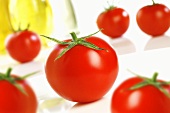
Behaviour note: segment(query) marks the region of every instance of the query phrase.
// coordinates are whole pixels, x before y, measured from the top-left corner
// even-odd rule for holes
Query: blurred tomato
[[[153,5],[148,5],[141,8],[137,13],[136,17],[137,23],[140,29],[145,33],[149,35],[156,36],[162,35],[169,29],[170,25],[170,9],[166,6],[162,4],[158,4],[154,3]]]
[[[31,61],[39,54],[41,47],[41,43],[39,37],[36,33],[35,33],[31,31],[26,30],[22,31],[16,32],[13,34],[9,35],[8,40],[7,38],[6,48],[10,56],[17,61],[22,63]]]
[[[97,21],[97,25],[99,29],[104,29],[101,32],[106,35],[110,37],[111,38],[116,38],[122,36],[127,30],[129,26],[129,19],[130,21],[129,15],[123,8],[113,7],[112,7],[107,10],[103,12],[98,16]]]
[[[24,79],[20,79],[17,75],[12,75],[9,73],[4,74],[0,73],[0,107],[0,113],[36,113],[38,104],[36,96],[33,90],[28,83]]]
[[[126,80],[118,86],[118,87],[112,95],[111,108],[112,113],[170,113],[170,106],[169,108],[170,102],[170,85],[168,82],[160,81],[160,80],[144,78],[144,79],[140,77],[134,77]]]

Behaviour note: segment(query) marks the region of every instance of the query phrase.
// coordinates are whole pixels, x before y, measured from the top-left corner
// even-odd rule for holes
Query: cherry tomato
[[[118,61],[116,53],[114,49],[106,42],[98,37],[90,36],[84,40],[74,39],[78,41],[76,43],[83,41],[85,45],[78,44],[73,47],[69,50],[62,56],[58,59],[56,59],[62,51],[68,47],[68,45],[65,45],[57,44],[53,50],[50,54],[47,60],[45,67],[46,76],[49,83],[54,90],[61,96],[66,99],[73,101],[82,103],[94,101],[99,99],[103,97],[109,90],[112,86],[117,76],[118,70]],[[97,50],[84,46],[88,43],[90,43],[96,46],[103,48],[104,49],[98,50]],[[71,41],[66,40],[68,41],[67,42],[71,43],[75,41],[69,40]]]
[[[116,7],[112,7],[114,8],[111,8],[103,12],[98,16],[97,21],[97,25],[99,29],[104,29],[101,32],[106,35],[110,37],[111,38],[116,38],[122,36],[127,30],[129,26],[129,19],[130,21],[129,15],[124,9]]]
[[[153,5],[150,5],[142,7],[137,13],[136,17],[137,23],[140,29],[145,33],[149,35],[156,36],[162,35],[169,29],[170,25],[170,9],[166,6],[162,4],[158,4],[154,3]]]
[[[160,80],[156,80],[156,82],[152,82],[152,80],[151,79],[151,84],[146,84],[143,82],[148,81],[138,77],[134,77],[126,80],[122,83],[118,87],[113,94],[111,104],[111,109],[112,113],[170,113],[170,106],[169,108],[170,102],[170,87],[169,83],[165,83],[164,81]],[[131,88],[137,85],[138,83],[138,88],[132,90]],[[139,83],[142,83],[143,87],[141,87],[140,88]],[[163,85],[158,85],[158,84],[162,84]],[[161,89],[158,88],[162,87],[161,88]],[[163,91],[164,89],[164,93]]]
[[[10,79],[8,76],[8,80],[4,80],[1,73],[0,78],[0,107],[0,113],[36,113],[38,104],[36,96],[34,92],[27,82],[25,81],[27,80],[21,80],[11,81],[18,78],[20,78],[16,75],[10,75]],[[17,88],[16,85],[20,86],[21,89]]]
[[[39,54],[41,47],[41,43],[39,38],[37,34],[31,31],[25,30],[24,31],[20,31],[13,34],[9,35],[8,40],[7,38],[6,48],[10,56],[17,61],[22,63],[31,61]]]

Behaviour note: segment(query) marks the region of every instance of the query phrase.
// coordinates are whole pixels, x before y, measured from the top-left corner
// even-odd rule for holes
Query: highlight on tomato
[[[31,31],[28,30],[28,28],[25,30],[20,30],[16,31],[12,34],[9,35],[6,41],[6,49],[9,55],[15,60],[21,63],[23,63],[31,61],[37,57],[41,49],[41,42],[39,37],[35,32]]]
[[[99,29],[104,29],[101,32],[106,35],[110,37],[111,38],[116,38],[120,37],[126,32],[129,27],[130,22],[130,18],[128,13],[125,9],[110,5],[109,8],[105,9],[105,11],[104,11],[98,15],[97,20],[96,22]]]
[[[143,76],[138,75],[135,77],[130,78],[126,80],[119,85],[114,92],[112,96],[111,105],[111,113],[170,113],[170,106],[169,108],[170,102],[170,82],[165,81],[161,80],[157,80],[158,73],[154,73],[153,77],[152,78],[148,78]]]
[[[170,10],[167,6],[163,4],[155,3],[154,0],[152,0],[152,5],[148,5],[143,7],[137,12],[136,19],[138,25],[141,30],[145,33],[152,36],[158,36],[162,35],[169,29],[170,25]]]
[[[76,102],[83,103],[95,101],[101,98],[109,91],[117,77],[118,73],[118,60],[117,55],[115,51],[107,42],[102,39],[98,37],[93,36],[95,33],[94,34],[79,38],[78,39],[77,35],[74,32],[70,33],[73,38],[68,40],[62,41],[60,41],[56,39],[45,36],[45,37],[50,39],[57,43],[56,45],[48,57],[45,65],[45,69],[46,77],[49,83],[56,93],[57,93],[62,97],[68,100]]]
[[[25,79],[26,78],[31,75],[36,73],[33,73],[26,75],[22,77],[20,77],[17,75],[15,75],[11,74],[11,68],[9,68],[6,73],[0,73],[0,113],[36,113],[37,109],[38,103],[36,96],[32,88],[27,82]]]

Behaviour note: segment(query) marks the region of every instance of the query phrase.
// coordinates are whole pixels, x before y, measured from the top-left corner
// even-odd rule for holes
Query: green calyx
[[[64,49],[63,50],[57,57],[55,60],[56,60],[62,57],[64,54],[77,45],[82,45],[88,48],[90,48],[96,50],[104,50],[104,49],[97,46],[91,43],[86,41],[86,39],[93,35],[98,33],[100,30],[96,32],[87,36],[82,37],[78,38],[76,34],[75,33],[75,32],[70,33],[72,37],[72,40],[68,41],[69,42],[64,41],[60,41],[54,38],[49,37],[44,35],[40,35],[42,36],[59,44],[63,45],[67,45],[68,46]]]
[[[117,7],[113,6],[110,6],[107,8],[105,8],[105,12],[109,11]]]
[[[157,4],[153,1],[155,0],[152,0],[153,5]]]
[[[23,88],[22,89],[22,85],[21,87],[17,82],[17,81],[22,80],[23,80],[28,77],[37,73],[38,72],[35,72],[25,75],[22,77],[15,77],[11,76],[11,74],[12,68],[8,68],[7,72],[5,73],[0,73],[0,81],[3,80],[5,80],[11,83],[12,84],[24,94],[27,94]]]
[[[107,1],[108,6],[109,7],[105,8],[105,12],[106,12],[115,8],[117,7],[112,4],[114,3],[110,3]]]
[[[30,28],[30,24],[29,23],[25,29],[21,29],[21,25],[19,23],[19,26],[17,30],[14,30],[14,32],[26,31]]]
[[[143,79],[143,81],[131,87],[130,86],[130,90],[135,90],[146,86],[151,85],[157,88],[158,89],[168,97],[170,98],[170,95],[168,91],[163,88],[163,86],[168,85],[170,85],[170,82],[158,81],[157,80],[158,73],[156,72],[154,73],[152,78],[149,78],[138,75],[136,76],[138,77],[142,79]]]

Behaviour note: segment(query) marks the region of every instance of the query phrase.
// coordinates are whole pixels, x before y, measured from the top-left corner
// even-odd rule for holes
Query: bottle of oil
[[[22,29],[26,29],[29,24],[29,30],[33,31],[40,35],[48,35],[46,36],[52,35],[58,38],[59,37],[65,36],[74,31],[74,32],[78,32],[77,27],[77,23],[75,15],[73,6],[71,0],[56,0],[58,1],[50,0],[52,1],[46,0],[0,0],[0,50],[0,54],[4,53],[5,49],[4,45],[5,41],[5,38],[10,34],[19,29],[19,27]],[[47,46],[48,39],[46,39],[43,37],[41,37],[42,45]]]
[[[5,40],[8,34],[12,33],[12,30],[11,25],[9,21],[10,19],[8,11],[8,8],[9,0],[0,0],[0,55],[4,54],[5,52]]]
[[[53,28],[53,15],[52,11],[51,6],[48,0],[10,0],[9,3],[9,12],[11,19],[11,23],[14,29],[18,29],[20,27],[21,29],[25,29],[29,24],[29,30],[36,32],[37,34],[48,35],[52,32]],[[42,40],[43,45],[47,45],[46,44],[45,38],[41,38]]]

